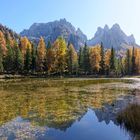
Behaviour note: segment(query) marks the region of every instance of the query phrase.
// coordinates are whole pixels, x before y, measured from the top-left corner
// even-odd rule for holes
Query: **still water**
[[[0,81],[0,139],[5,140],[61,140],[92,140],[90,139],[99,140],[131,140],[132,134],[131,134],[120,127],[116,119],[118,113],[130,104],[134,102],[139,102],[140,100],[139,90],[135,87],[133,82],[130,80],[106,79],[50,79],[51,80],[43,79],[19,79],[17,80],[10,80]]]

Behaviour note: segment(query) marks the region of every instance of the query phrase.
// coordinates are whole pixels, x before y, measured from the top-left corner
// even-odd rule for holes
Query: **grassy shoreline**
[[[2,74],[1,76],[0,74],[0,79],[11,79],[26,78],[125,78],[125,77],[114,76],[100,75],[61,75],[63,76],[59,75],[49,75],[51,76],[43,74],[42,75],[36,74],[32,75],[34,74],[25,75],[13,74]],[[128,77],[128,75],[126,78],[132,78],[133,76]]]

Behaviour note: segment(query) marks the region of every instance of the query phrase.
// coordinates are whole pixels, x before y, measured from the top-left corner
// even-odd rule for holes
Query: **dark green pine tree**
[[[113,47],[111,49],[110,64],[110,71],[115,71],[115,51]]]
[[[31,60],[32,58],[31,63],[31,69],[33,73],[36,71],[36,65],[37,53],[36,46],[35,48],[34,44],[32,44],[32,49],[31,58],[32,56]]]
[[[70,47],[70,44],[68,42],[68,46],[67,49],[68,47],[67,52],[67,62],[68,70],[69,74],[72,74],[72,51]]]
[[[123,77],[126,73],[125,69],[126,71],[125,66],[123,63],[123,59],[121,58],[120,58],[120,62],[121,70],[121,74]]]
[[[83,49],[83,69],[86,75],[88,72],[90,72],[90,66],[89,53],[89,49],[86,43],[85,44],[85,45]]]
[[[3,56],[1,46],[0,47],[0,73],[3,73],[4,69],[3,64]]]
[[[135,55],[135,48],[133,46],[132,55],[132,71],[131,69],[132,73],[132,74],[136,74],[136,65],[135,58],[136,60]]]
[[[121,72],[123,72],[122,69],[123,71],[122,64],[122,58],[118,58],[117,60],[116,58],[116,75],[120,77],[122,75],[124,74]]]
[[[48,41],[47,45],[47,49],[51,49],[52,47],[52,45],[50,41]]]
[[[78,60],[79,70],[81,73],[83,70],[83,48],[81,46],[80,48],[78,56]]]
[[[53,57],[52,59],[52,55],[51,57],[50,54],[49,54],[52,49],[52,45],[50,41],[48,41],[46,49],[46,53],[44,65],[46,73],[48,73],[48,75],[50,75],[49,68],[50,64],[51,65]]]
[[[11,48],[8,44],[7,49],[8,49],[7,52],[6,56],[4,60],[4,69],[7,70],[5,71],[9,73],[13,72],[14,68],[14,52],[13,48]]]
[[[16,44],[15,49],[15,59],[14,64],[15,62],[14,67],[14,69],[16,73],[21,73],[23,69],[23,57],[21,52],[18,46]]]
[[[130,75],[131,73],[131,60],[130,56],[131,58],[130,54],[130,50],[128,48],[126,56],[126,74]]]
[[[32,61],[31,52],[29,48],[29,46],[26,51],[25,57],[24,68],[25,72],[29,73],[29,72],[31,69],[31,63]]]
[[[101,54],[99,55],[101,55],[100,68],[100,74],[104,75],[105,73],[105,61],[104,48],[102,41],[101,44]]]
[[[68,70],[69,74],[74,74],[76,72],[77,74],[77,57],[75,49],[73,45],[71,44],[69,44],[67,51],[67,59],[68,57],[67,62]]]

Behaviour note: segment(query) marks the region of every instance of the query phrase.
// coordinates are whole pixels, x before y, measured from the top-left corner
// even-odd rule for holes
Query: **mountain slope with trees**
[[[0,74],[11,74],[32,75],[30,74],[39,75],[74,75],[78,76],[83,75],[94,75],[115,76],[132,75],[136,74],[140,74],[140,48],[137,47],[129,48],[125,51],[125,55],[121,56],[116,55],[117,50],[113,47],[110,49],[105,48],[104,43],[102,42],[93,46],[89,46],[85,43],[82,47],[81,46],[78,52],[73,44],[69,42],[68,44],[66,39],[61,36],[56,38],[54,42],[49,41],[46,43],[44,38],[40,36],[38,43],[36,44],[27,37],[21,37],[19,36],[11,30],[1,25],[0,32]]]

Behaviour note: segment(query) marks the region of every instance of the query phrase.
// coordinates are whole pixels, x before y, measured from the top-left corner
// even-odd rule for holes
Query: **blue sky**
[[[19,33],[21,31],[26,28],[28,28],[35,22],[47,22],[55,20],[59,20],[61,18],[65,18],[73,24],[76,28],[79,27],[88,37],[89,38],[93,37],[95,32],[96,32],[98,26],[104,27],[105,24],[108,24],[110,28],[114,23],[116,23],[120,24],[121,28],[129,35],[130,34],[134,34],[136,40],[140,45],[140,7],[139,9],[140,4],[140,0],[0,0],[0,23],[1,23],[11,28],[17,32]]]

